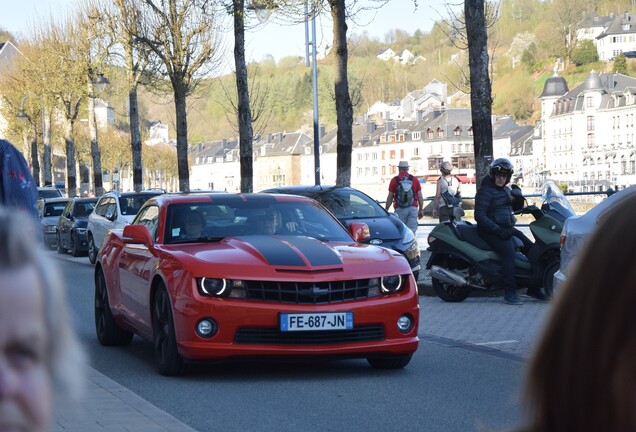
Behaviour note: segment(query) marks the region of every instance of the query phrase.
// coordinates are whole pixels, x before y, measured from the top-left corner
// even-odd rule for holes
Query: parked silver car
[[[60,217],[70,199],[68,198],[61,198],[47,198],[39,199],[37,203],[39,220],[42,228],[44,242],[47,247],[53,248],[57,246],[57,225]]]
[[[89,216],[87,228],[88,250],[89,261],[93,264],[95,263],[98,251],[107,232],[112,229],[122,229],[133,220],[141,206],[150,198],[163,193],[162,191],[152,190],[153,191],[130,192],[117,192],[115,191],[106,193],[100,197],[93,213]]]
[[[570,217],[566,220],[562,231],[561,238],[560,269],[555,273],[553,281],[553,287],[555,294],[562,287],[566,280],[576,256],[580,254],[586,244],[588,239],[598,224],[600,219],[617,204],[628,197],[636,193],[636,184],[613,194],[582,215]]]

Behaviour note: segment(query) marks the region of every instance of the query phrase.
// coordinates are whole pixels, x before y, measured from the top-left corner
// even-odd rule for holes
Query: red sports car
[[[152,341],[159,372],[165,376],[185,373],[189,362],[265,356],[320,356],[364,358],[375,368],[401,368],[407,365],[418,346],[419,307],[416,284],[407,261],[396,251],[356,242],[368,236],[368,226],[352,222],[348,231],[320,204],[309,198],[288,195],[254,194],[161,194],[145,203],[130,226],[109,233],[99,251],[95,271],[95,320],[97,337],[102,345],[127,345],[135,334]]]

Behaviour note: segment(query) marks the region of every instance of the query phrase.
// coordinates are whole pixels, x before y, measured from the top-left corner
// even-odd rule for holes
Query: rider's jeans
[[[515,245],[513,237],[505,240],[494,234],[486,233],[480,231],[479,234],[499,256],[501,261],[501,279],[497,284],[500,288],[504,290],[505,294],[515,294],[516,287],[515,274]]]

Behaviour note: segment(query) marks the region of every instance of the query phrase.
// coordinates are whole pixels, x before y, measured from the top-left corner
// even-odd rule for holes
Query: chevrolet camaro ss
[[[97,337],[101,345],[128,345],[136,334],[152,342],[159,374],[171,375],[183,374],[191,362],[257,357],[326,357],[365,358],[374,368],[401,368],[407,365],[418,346],[419,309],[416,283],[407,260],[396,251],[359,242],[369,237],[368,227],[362,223],[351,223],[348,231],[320,204],[309,198],[288,195],[260,194],[193,193],[159,195],[146,202],[130,226],[109,232],[100,248],[95,269],[95,321]]]

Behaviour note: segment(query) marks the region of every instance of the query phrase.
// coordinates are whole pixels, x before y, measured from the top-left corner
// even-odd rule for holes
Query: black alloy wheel
[[[187,366],[181,356],[178,352],[170,298],[166,288],[163,284],[157,288],[153,304],[153,343],[158,371],[161,375],[168,376],[183,375],[187,370]]]
[[[97,250],[95,246],[93,237],[91,233],[88,233],[88,257],[91,264],[95,264],[96,262],[97,254]]]
[[[110,307],[107,288],[103,270],[99,269],[95,277],[94,312],[96,335],[101,345],[108,346],[122,346],[130,344],[134,335],[133,333],[122,329],[117,325],[113,317]]]

